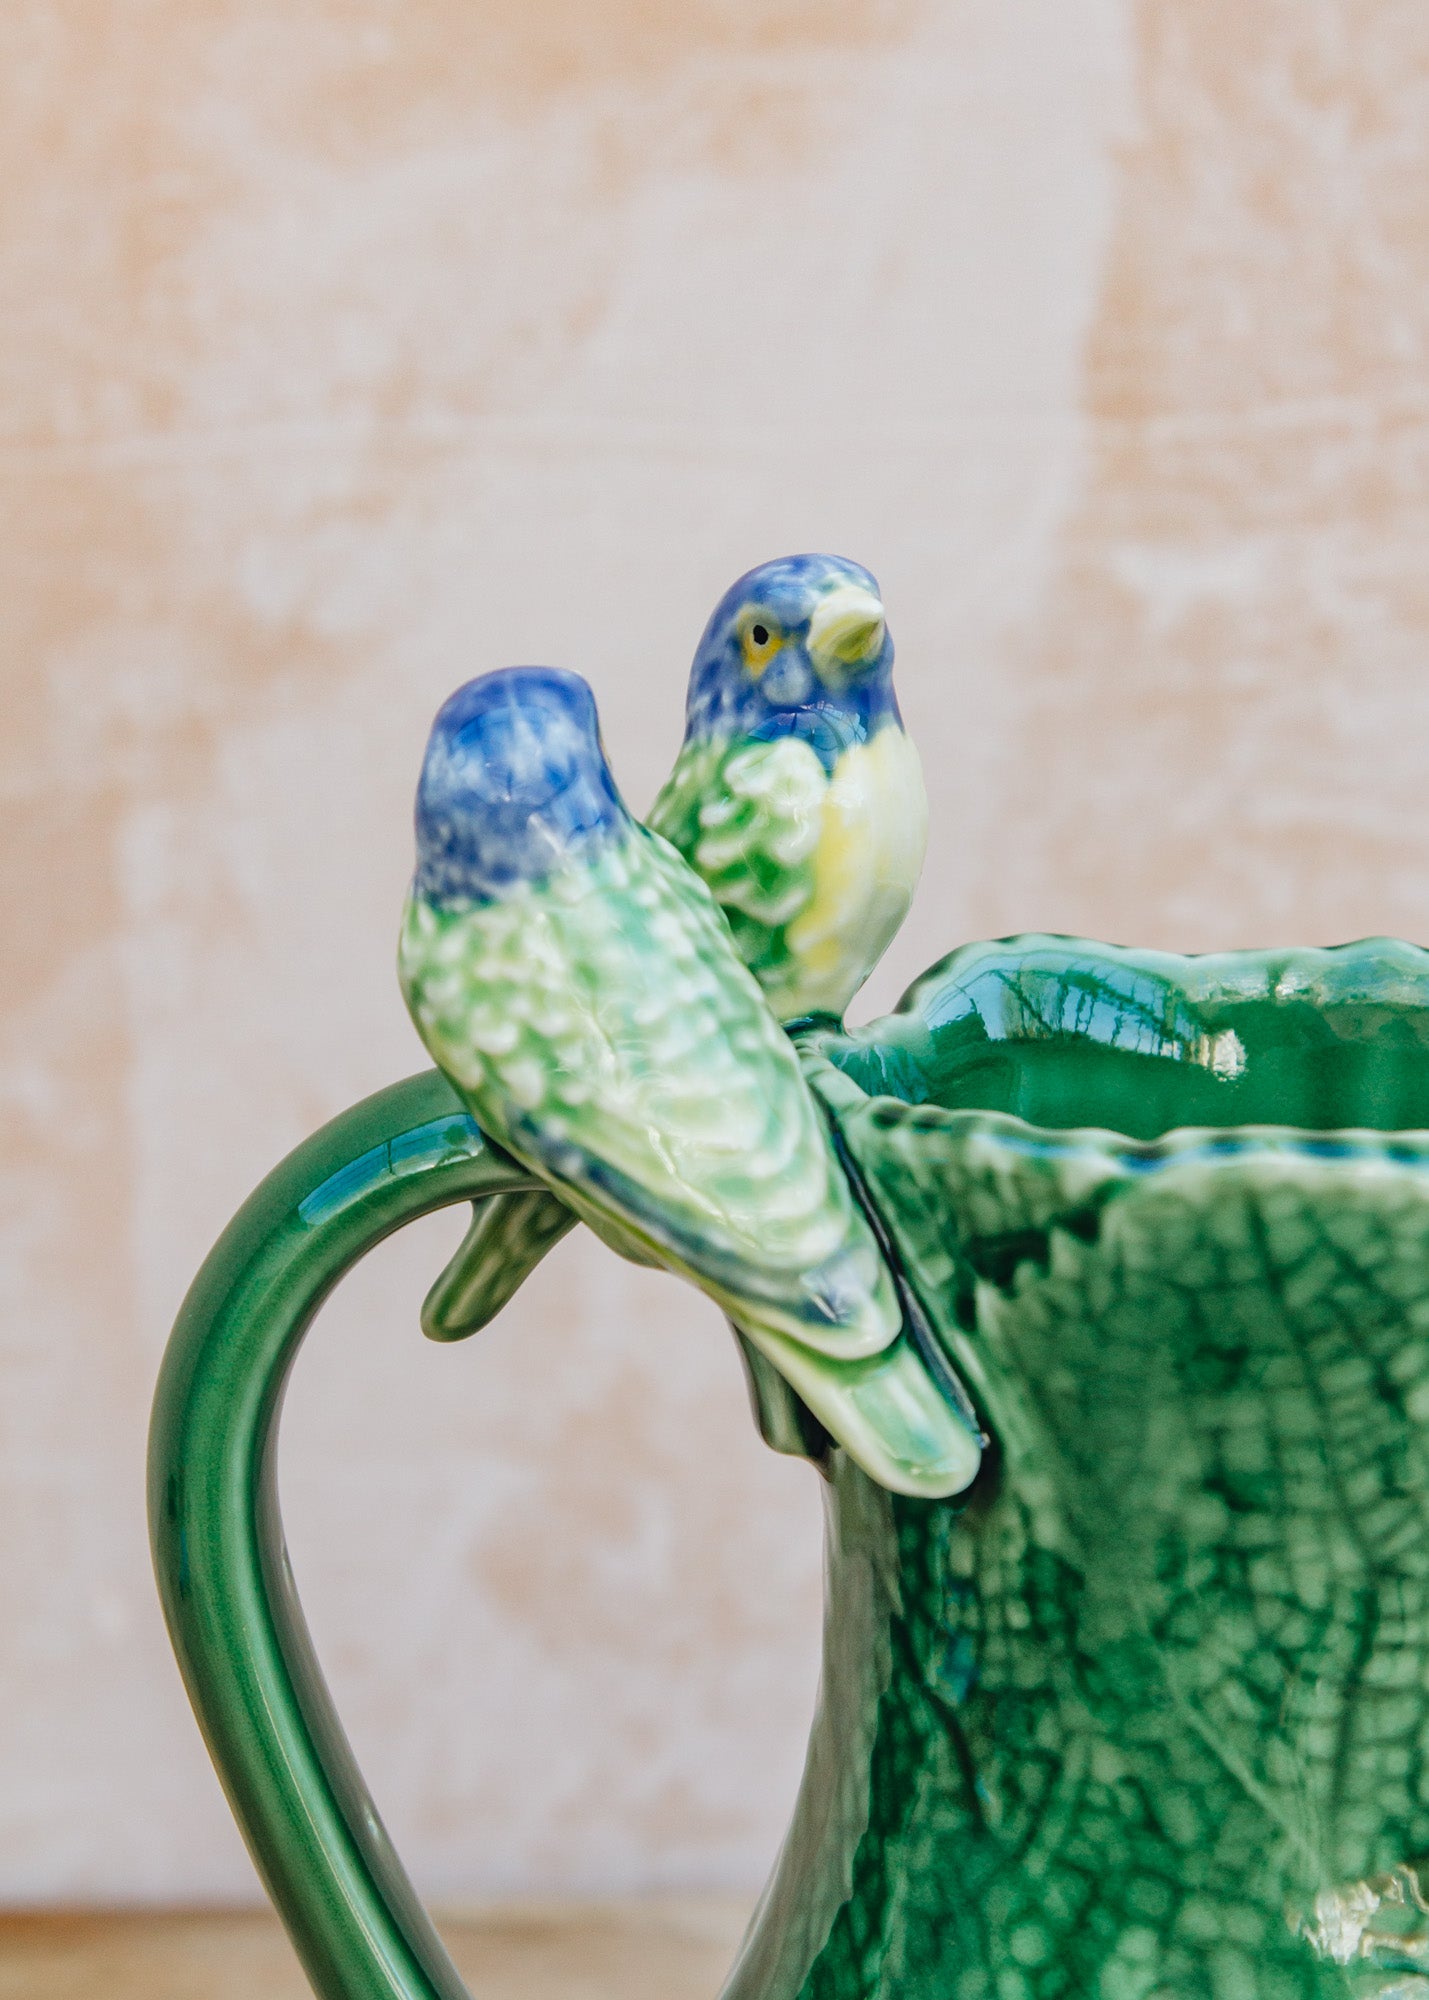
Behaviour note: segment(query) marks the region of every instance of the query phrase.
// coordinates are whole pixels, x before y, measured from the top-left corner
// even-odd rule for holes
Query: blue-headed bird
[[[912,898],[926,845],[927,809],[919,759],[903,728],[892,684],[893,648],[877,583],[868,570],[844,558],[814,554],[778,559],[748,572],[725,593],[706,626],[691,667],[684,746],[646,822],[671,842],[711,889],[778,1019],[842,1012],[899,927]],[[571,1211],[546,1194],[495,1197],[477,1207],[467,1238],[425,1301],[422,1324],[438,1340],[460,1339],[488,1324],[529,1271],[572,1224]]]
[[[894,652],[876,579],[864,568],[843,558],[810,553],[767,563],[738,579],[716,607],[697,649],[690,679],[685,744],[645,823],[671,841],[709,885],[778,1019],[842,1013],[897,931],[912,900],[927,843],[927,805],[918,755],[904,730],[892,682]]]
[[[632,820],[608,771],[590,689],[574,674],[530,667],[489,674],[462,687],[437,715],[416,798],[417,869],[403,919],[399,960],[402,988],[421,1039],[484,1129],[621,1254],[682,1272],[714,1298],[822,1423],[873,1476],[900,1490],[936,1495],[964,1486],[977,1466],[978,1440],[929,1376],[905,1332],[894,1283],[836,1158],[822,1114],[706,886],[666,840]]]

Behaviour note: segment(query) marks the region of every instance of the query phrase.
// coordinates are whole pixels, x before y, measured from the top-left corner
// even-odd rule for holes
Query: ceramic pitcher
[[[821,1697],[789,1836],[725,1989],[726,2000],[1402,2000],[1429,1990],[1429,953],[1397,942],[1186,958],[1033,936],[958,950],[922,978],[894,1014],[852,1034],[815,1021],[795,1032],[806,1071],[988,1440],[975,1484],[951,1501],[890,1494],[821,1434],[761,1408],[768,1434],[813,1459],[827,1495],[827,1610]],[[174,1643],[214,1760],[264,1879],[323,2000],[462,2000],[464,1990],[393,1854],[330,1705],[293,1590],[278,1511],[275,1458],[283,1382],[325,1295],[369,1248],[416,1215],[532,1186],[429,1072],[343,1114],[287,1159],[245,1204],[201,1271],[177,1324],[158,1391],[150,1455],[154,1555]]]

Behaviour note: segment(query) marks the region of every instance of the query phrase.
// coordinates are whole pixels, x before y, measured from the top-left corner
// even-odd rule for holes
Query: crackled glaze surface
[[[975,1484],[957,1501],[890,1493],[814,1429],[781,1441],[818,1459],[829,1481],[830,1561],[823,1694],[793,1825],[725,2000],[1424,2000],[1429,1970],[1429,1130],[1408,1128],[1425,1092],[1429,953],[1392,942],[1192,960],[1035,936],[957,951],[914,987],[902,1012],[851,1036],[811,1025],[796,1040],[889,1247],[902,1298],[917,1300],[992,1436]],[[460,2000],[462,1989],[384,1839],[338,1728],[287,1583],[272,1480],[275,1394],[321,1293],[384,1232],[442,1202],[528,1195],[534,1176],[494,1147],[432,1075],[359,1105],[292,1155],[241,1212],[197,1279],[168,1354],[156,1408],[150,1487],[156,1561],[183,1670],[242,1823],[318,1990],[331,2000]],[[1096,1106],[1141,1132],[1088,1125]],[[1041,1124],[1001,1107],[1038,1104]]]
[[[884,1678],[865,1694],[868,1739],[834,1845],[849,1884],[803,1982],[736,1981],[733,1993],[798,1991],[806,2000],[1071,1995],[1333,1995],[1429,1991],[1410,1971],[1429,1971],[1429,1929],[1415,1872],[1429,1850],[1429,1151],[1398,1156],[1372,1141],[1328,1158],[1287,1143],[1226,1152],[1199,1138],[1130,1160],[1114,1146],[1032,1150],[1013,1121],[955,1115],[945,1133],[917,1113],[859,1149],[937,1287],[962,1362],[1001,1443],[1001,1465],[966,1511],[863,1494],[850,1506],[851,1467],[839,1475],[832,1500],[834,1563],[885,1579],[876,1614]],[[952,1210],[965,1225],[957,1258],[932,1220]],[[834,1630],[832,1678],[848,1644]]]
[[[1429,954],[1387,939],[1331,950],[1227,954],[1196,960],[1053,937],[965,947],[919,980],[898,1013],[851,1035],[814,1027],[798,1036],[805,1067],[994,1441],[970,1499],[915,1504],[880,1491],[837,1451],[829,1463],[831,1571],[824,1696],[795,1825],[726,2000],[1271,2000],[1409,2000],[1429,1993],[1429,1127]]]
[[[825,1712],[814,1732],[806,1791],[767,1909],[726,2000],[1023,2000],[1093,1994],[1111,2000],[1276,2000],[1429,1994],[1429,1135],[1367,1129],[1329,1134],[1236,1122],[1245,1105],[1370,1104],[1382,1124],[1422,1102],[1429,956],[1395,943],[1191,961],[1044,938],[957,952],[915,987],[907,1011],[806,1059],[997,1442],[969,1502],[906,1506],[839,1464],[832,1484]],[[1196,1104],[1206,1124],[1140,1140],[928,1101],[934,1081],[952,1101],[1020,1090],[1071,1111]],[[1216,1064],[1217,1036],[1236,1036],[1237,1062]]]

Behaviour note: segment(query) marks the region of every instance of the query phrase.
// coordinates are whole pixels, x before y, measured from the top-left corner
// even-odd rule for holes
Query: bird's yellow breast
[[[927,805],[918,753],[900,727],[890,723],[869,741],[851,746],[837,759],[823,803],[821,831],[812,857],[813,893],[785,937],[791,957],[790,984],[800,1012],[830,1011],[840,1015],[887,946],[909,909],[921,868],[927,839]]]

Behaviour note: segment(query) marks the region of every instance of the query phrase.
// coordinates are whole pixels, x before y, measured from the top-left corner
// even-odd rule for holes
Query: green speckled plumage
[[[815,857],[828,778],[810,745],[786,736],[772,742],[742,743],[706,738],[685,742],[671,775],[652,806],[646,824],[669,840],[707,883],[724,913],[741,956],[767,990],[795,984],[798,976],[788,930],[815,894]],[[796,1004],[793,1014],[811,1011]]]
[[[438,1283],[424,1318],[435,1335],[500,1303],[566,1227],[565,1205],[622,1255],[685,1273],[714,1298],[824,1427],[870,1470],[899,1490],[944,1493],[966,1484],[977,1469],[978,1436],[923,1366],[876,1238],[838,1162],[823,1116],[707,888],[667,843],[629,818],[605,766],[588,689],[572,676],[531,669],[484,677],[454,695],[434,724],[418,795],[418,868],[403,920],[398,964],[405,998],[424,1043],[487,1133],[548,1184],[549,1202],[523,1195],[476,1217],[462,1254]],[[771,1431],[789,1427],[755,1371],[762,1419]]]
[[[872,577],[855,565],[824,556],[765,564],[732,587],[710,621],[692,671],[688,734],[645,823],[671,843],[708,886],[777,1019],[842,1013],[897,931],[911,903],[926,845],[927,808],[919,759],[903,729],[891,686],[892,651]],[[485,1221],[480,1216],[424,1306],[423,1326],[436,1339],[460,1339],[484,1326],[511,1294],[500,1262],[534,1263],[564,1230],[554,1198],[531,1197],[517,1207],[498,1197]],[[773,707],[765,697],[782,673],[788,685]],[[750,632],[765,634],[755,657]]]
[[[891,941],[908,910],[920,868],[926,835],[926,807],[917,755],[900,726],[891,721],[870,740],[848,744],[830,774],[809,744],[790,735],[767,741],[689,739],[646,822],[672,842],[712,889],[737,944],[779,1019],[842,1011]]]
[[[414,896],[404,918],[399,967],[409,1007],[429,1049],[488,1131],[512,1152],[559,1180],[570,1204],[617,1248],[685,1266],[732,1311],[759,1312],[766,1327],[849,1360],[877,1353],[897,1334],[899,1314],[871,1238],[854,1207],[790,1048],[734,953],[706,890],[660,838],[633,826],[628,838],[493,903],[447,913]]]

